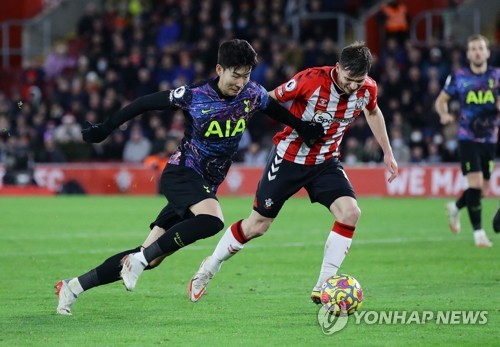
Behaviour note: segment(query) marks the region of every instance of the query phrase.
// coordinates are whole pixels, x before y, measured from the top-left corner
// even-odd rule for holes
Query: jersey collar
[[[216,92],[220,99],[228,100],[232,100],[238,96],[239,94],[235,96],[227,96],[222,93],[218,86],[219,77],[218,76],[214,78],[210,80],[209,79],[209,84],[215,92]]]
[[[334,66],[331,70],[330,75],[331,78],[336,91],[341,96],[347,95],[346,94],[338,85],[336,80],[337,76],[337,74],[335,70],[335,68]]]

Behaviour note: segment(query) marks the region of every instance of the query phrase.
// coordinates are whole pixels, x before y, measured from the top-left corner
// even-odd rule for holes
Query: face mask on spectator
[[[97,64],[97,67],[100,72],[105,72],[108,66],[108,64],[106,60],[104,59],[100,59]]]

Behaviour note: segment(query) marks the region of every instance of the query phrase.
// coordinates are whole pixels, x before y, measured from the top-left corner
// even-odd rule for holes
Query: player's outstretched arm
[[[285,108],[278,103],[273,96],[275,92],[270,92],[269,104],[268,104],[267,108],[261,111],[276,120],[295,129],[304,142],[308,147],[312,147],[316,141],[318,141],[325,135],[325,131],[321,123],[309,121],[302,121],[296,117]]]
[[[102,123],[93,124],[89,122],[86,122],[82,131],[82,135],[85,142],[94,143],[98,143],[104,140],[111,132],[122,124],[131,119],[147,111],[164,109],[170,107],[170,91],[162,91],[140,97],[135,100],[114,114]]]
[[[384,162],[388,169],[391,174],[388,180],[389,183],[393,181],[398,175],[398,165],[394,157],[387,132],[383,115],[379,107],[378,106],[370,111],[366,109],[364,110],[367,122],[371,130],[382,149],[384,154]]]

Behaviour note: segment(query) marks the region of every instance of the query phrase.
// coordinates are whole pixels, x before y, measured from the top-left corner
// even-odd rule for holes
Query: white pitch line
[[[100,249],[76,250],[53,249],[39,252],[8,252],[0,253],[0,258],[24,257],[54,256],[59,255],[69,255],[71,256],[85,254],[111,254],[123,251],[123,249],[115,248],[98,248]],[[353,246],[363,245],[382,244],[415,243],[416,242],[454,242],[458,241],[467,242],[471,240],[460,239],[453,237],[432,237],[430,238],[392,238],[384,239],[362,240],[357,240],[353,241]],[[313,246],[323,246],[325,242],[297,242],[275,243],[248,244],[246,248],[257,249],[278,248],[295,248]],[[186,247],[185,250],[192,251],[198,251],[203,250],[210,251],[214,250],[214,246],[202,246],[194,244]]]

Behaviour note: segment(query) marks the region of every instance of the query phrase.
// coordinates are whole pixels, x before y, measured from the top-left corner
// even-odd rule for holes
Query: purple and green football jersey
[[[178,149],[170,158],[169,164],[186,166],[193,169],[216,188],[224,179],[232,162],[232,158],[238,150],[239,142],[245,130],[249,118],[258,111],[266,108],[269,102],[269,97],[264,87],[252,81],[248,82],[241,92],[235,97],[222,98],[214,88],[216,80],[212,80],[196,86],[182,86],[170,92],[170,100],[172,105],[184,110],[186,125],[184,137]]]
[[[458,70],[447,78],[444,89],[447,94],[458,99],[461,107],[461,112],[459,124],[458,140],[468,140],[485,143],[496,143],[498,132],[498,119],[497,98],[499,94],[499,89],[500,69],[495,67],[489,67],[486,72],[480,75],[476,75],[467,67]]]

